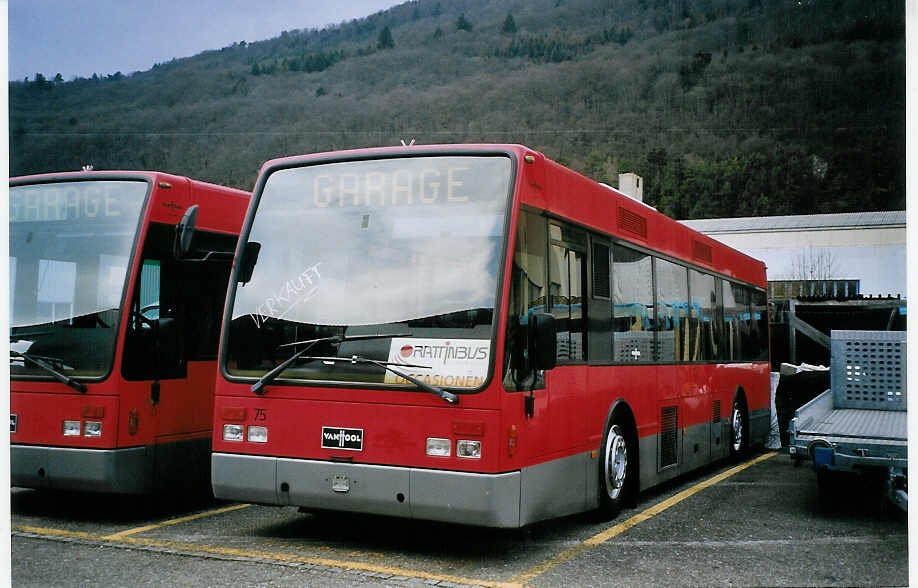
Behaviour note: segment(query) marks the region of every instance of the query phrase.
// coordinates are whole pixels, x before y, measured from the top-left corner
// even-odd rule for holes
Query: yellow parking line
[[[230,506],[169,520],[162,522],[122,531],[102,537],[105,540],[119,540],[132,535],[150,530],[198,519],[246,508],[251,506],[251,504],[238,504]]]
[[[149,530],[244,508],[252,506],[248,504],[235,505],[106,535],[31,526],[14,526],[12,530],[37,535],[80,539],[168,549],[190,553],[238,557],[339,568],[435,581],[482,586],[490,588],[522,588],[530,581],[553,568],[647,520],[697,493],[730,477],[751,466],[773,457],[778,452],[771,452],[757,457],[701,482],[619,523],[544,561],[506,582],[462,577],[360,562],[347,561],[285,553],[243,549],[204,544],[188,543],[142,538],[131,536]]]
[[[121,534],[103,536],[84,532],[28,526],[14,526],[12,531],[52,537],[72,538],[128,545],[167,549],[189,553],[204,555],[216,555],[230,557],[240,557],[279,562],[331,567],[347,570],[353,570],[434,581],[480,586],[488,588],[522,588],[519,584],[449,575],[360,562],[344,561],[327,558],[303,556],[295,554],[244,549],[203,544],[168,541],[128,536]]]
[[[701,482],[623,521],[546,560],[513,578],[511,582],[523,585],[553,568],[594,547],[599,545],[658,514],[699,492],[730,477],[751,466],[775,456],[779,452],[770,452],[757,457]]]
[[[14,525],[12,528],[13,531],[17,531],[41,535],[56,537],[78,538],[82,539],[97,540],[101,538],[99,535],[84,532],[32,526],[18,525]]]

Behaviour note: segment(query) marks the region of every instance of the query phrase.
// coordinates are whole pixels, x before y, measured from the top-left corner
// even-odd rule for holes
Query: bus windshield
[[[251,280],[236,289],[226,349],[228,374],[258,378],[310,344],[309,352],[285,369],[279,378],[313,382],[381,384],[408,384],[393,372],[372,364],[317,359],[359,357],[385,363],[435,386],[471,389],[482,387],[488,375],[499,268],[511,181],[511,160],[505,156],[436,156],[352,161],[279,169],[266,179],[247,241],[262,245]],[[393,335],[347,341],[350,335]]]
[[[100,377],[109,372],[112,364],[129,259],[148,186],[145,181],[67,181],[63,182],[11,186],[9,196],[10,263],[9,267],[11,375],[49,375],[48,366],[68,376]]]

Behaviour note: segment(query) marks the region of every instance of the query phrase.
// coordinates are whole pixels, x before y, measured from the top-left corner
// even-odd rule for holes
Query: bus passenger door
[[[549,256],[549,312],[555,317],[556,337],[556,357],[558,366],[549,373],[547,380],[549,411],[551,415],[551,431],[550,450],[563,452],[585,444],[587,427],[585,410],[586,400],[587,372],[585,366],[587,338],[585,314],[586,268],[586,257],[583,251],[576,249],[577,244],[585,243],[586,236],[578,231],[564,230],[559,225],[550,225],[551,246]]]
[[[138,285],[130,306],[129,324],[126,337],[123,370],[126,379],[144,382],[154,428],[153,435],[158,441],[164,436],[180,435],[194,430],[195,415],[186,402],[188,382],[188,363],[183,334],[184,326],[180,316],[177,282],[179,278],[176,265],[166,256],[146,254],[142,262]]]

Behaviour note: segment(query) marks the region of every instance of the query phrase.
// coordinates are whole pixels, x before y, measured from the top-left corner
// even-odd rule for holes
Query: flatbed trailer
[[[833,483],[836,472],[886,472],[888,493],[891,500],[902,509],[907,510],[907,436],[906,333],[901,331],[835,331],[831,332],[831,388],[798,409],[791,423],[789,433],[789,454],[793,459],[812,460],[821,489]]]

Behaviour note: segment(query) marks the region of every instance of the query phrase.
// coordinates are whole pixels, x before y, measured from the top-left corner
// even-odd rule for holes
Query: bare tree
[[[818,249],[811,246],[809,248],[801,251],[796,255],[792,261],[792,279],[813,280],[824,280],[833,279],[835,272],[835,256],[830,250],[821,248]]]

